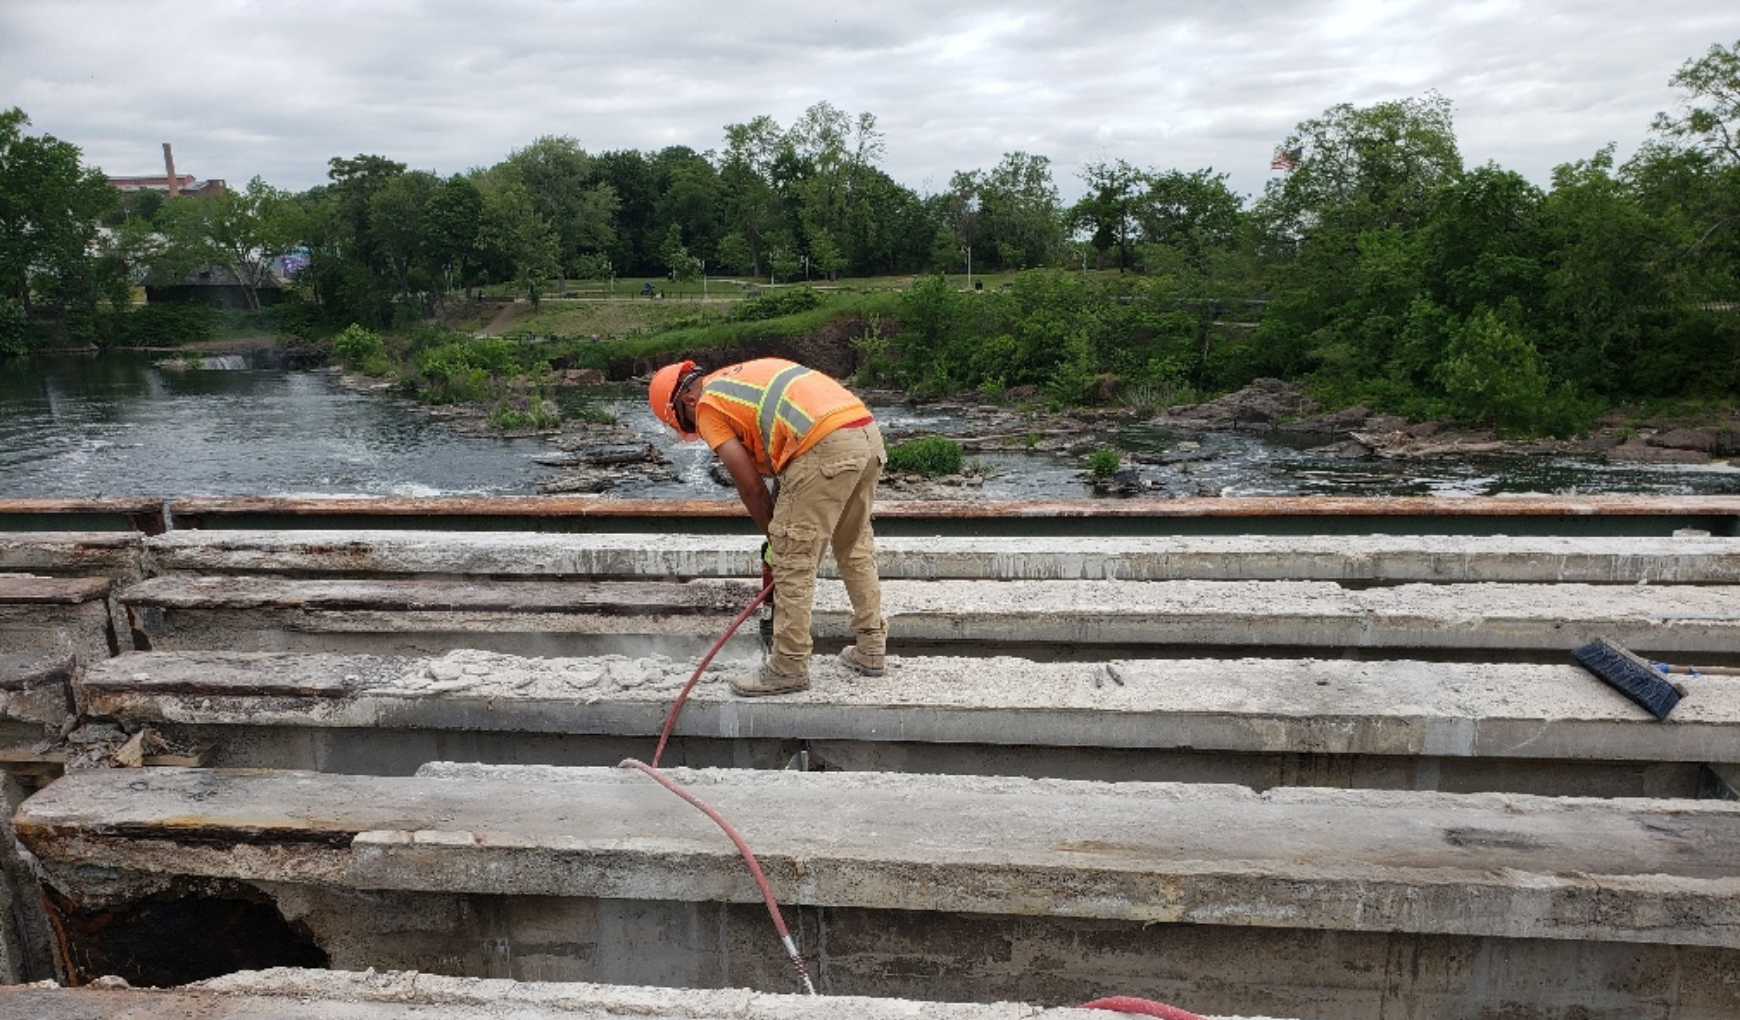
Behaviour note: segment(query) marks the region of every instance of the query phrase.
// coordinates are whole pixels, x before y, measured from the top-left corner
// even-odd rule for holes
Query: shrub
[[[571,415],[572,419],[586,424],[613,425],[619,423],[616,414],[609,410],[595,407],[582,407]]]
[[[534,396],[509,397],[499,401],[490,416],[490,422],[495,428],[506,429],[536,428],[541,429],[554,428],[561,420],[561,415],[550,401]]]
[[[88,325],[92,340],[100,346],[125,348],[168,347],[211,339],[216,333],[216,312],[208,306],[195,304],[155,304],[129,310],[95,313]]]
[[[1472,315],[1453,336],[1435,373],[1444,387],[1453,412],[1465,420],[1491,422],[1501,434],[1571,434],[1588,418],[1587,410],[1568,384],[1551,385],[1542,356],[1527,337],[1487,310]]]
[[[1108,479],[1115,475],[1121,464],[1121,456],[1115,449],[1103,447],[1092,452],[1089,457],[1089,467],[1094,478]]]
[[[893,471],[931,476],[954,474],[960,471],[963,463],[962,448],[959,443],[945,437],[933,436],[908,441],[897,445],[888,451],[888,468]]]
[[[376,376],[384,375],[391,371],[392,365],[386,354],[384,343],[378,334],[359,325],[352,324],[335,337],[332,343],[334,355],[346,366],[367,375]]]
[[[820,306],[822,299],[820,293],[805,285],[774,292],[741,302],[732,312],[731,318],[736,321],[763,321],[811,310]]]
[[[475,339],[451,336],[446,341],[417,353],[414,361],[421,380],[416,388],[422,398],[436,404],[474,402],[490,396],[494,385],[505,383],[506,377],[515,374],[514,348],[508,342],[493,338]]]

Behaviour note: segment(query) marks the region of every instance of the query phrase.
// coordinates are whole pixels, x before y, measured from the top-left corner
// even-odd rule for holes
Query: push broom
[[[1599,637],[1571,652],[1573,658],[1596,676],[1647,710],[1659,720],[1664,720],[1685,694],[1683,687],[1664,678],[1664,674],[1740,676],[1740,668],[1716,666],[1690,666],[1651,662],[1604,638]]]

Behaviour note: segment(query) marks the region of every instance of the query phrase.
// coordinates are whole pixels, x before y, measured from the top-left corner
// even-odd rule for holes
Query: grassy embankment
[[[491,423],[503,429],[550,428],[561,420],[552,392],[560,380],[552,364],[602,369],[619,357],[647,358],[666,352],[728,351],[746,344],[819,334],[839,318],[891,313],[899,296],[892,286],[840,289],[829,296],[808,287],[749,287],[734,281],[710,281],[705,298],[699,294],[646,298],[622,295],[624,281],[617,281],[617,295],[580,293],[545,299],[538,303],[486,301],[451,305],[440,322],[385,334],[351,326],[332,340],[334,360],[356,372],[389,381],[395,390],[433,404],[471,404],[483,409]],[[715,283],[720,290],[753,296],[715,297]]]

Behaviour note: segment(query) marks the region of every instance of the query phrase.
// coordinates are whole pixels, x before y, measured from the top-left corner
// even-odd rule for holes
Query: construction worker
[[[703,439],[727,469],[746,509],[765,538],[762,548],[775,585],[772,655],[755,674],[730,679],[731,688],[743,697],[789,693],[808,688],[814,582],[823,553],[830,543],[851,604],[855,643],[841,651],[839,661],[860,675],[879,676],[884,673],[886,642],[871,524],[872,503],[886,453],[878,427],[865,404],[828,375],[784,359],[764,358],[731,365],[708,374],[690,360],[662,367],[649,384],[649,402],[655,415],[686,440]],[[772,493],[762,479],[776,479]]]

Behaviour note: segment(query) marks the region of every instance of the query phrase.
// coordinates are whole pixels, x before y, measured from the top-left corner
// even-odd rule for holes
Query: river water
[[[533,494],[556,470],[534,462],[553,451],[542,439],[481,438],[459,434],[439,417],[409,401],[343,389],[325,372],[252,367],[246,356],[213,357],[197,368],[173,369],[144,353],[107,353],[97,356],[0,361],[0,497],[363,495],[398,496]],[[1581,493],[1740,494],[1740,472],[1724,464],[1701,468],[1610,466],[1594,461],[1513,457],[1460,458],[1419,462],[1338,460],[1309,452],[1308,445],[1240,434],[1179,435],[1144,427],[1125,427],[1102,437],[1110,445],[1151,455],[1178,455],[1181,441],[1199,444],[1181,463],[1139,465],[1143,499],[1193,495],[1485,495],[1505,493]],[[564,405],[603,407],[669,455],[677,478],[617,491],[621,496],[726,498],[731,494],[709,475],[710,454],[698,444],[678,444],[654,421],[638,391],[615,387],[564,392]],[[1079,458],[1014,452],[970,455],[990,472],[980,491],[986,498],[1015,499],[1091,496]],[[944,413],[901,407],[878,407],[878,417],[891,435],[959,432],[964,423]]]

